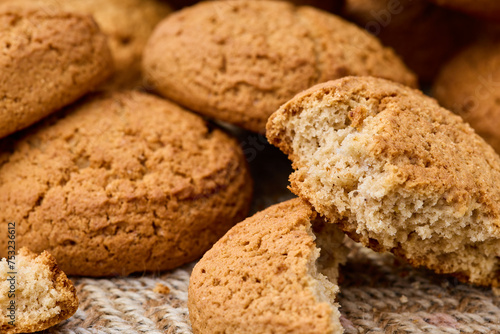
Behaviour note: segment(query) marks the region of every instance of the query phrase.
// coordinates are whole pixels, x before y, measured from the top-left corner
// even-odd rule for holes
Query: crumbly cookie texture
[[[464,281],[482,285],[500,286],[500,189],[500,158],[488,144],[475,133],[473,129],[458,116],[439,106],[436,101],[420,92],[386,80],[367,77],[349,77],[316,86],[300,94],[282,106],[270,119],[267,126],[269,140],[290,156],[295,171],[290,178],[292,191],[311,203],[316,210],[333,222],[337,222],[352,238],[378,251],[391,251],[418,266],[426,266],[440,273],[452,274]],[[339,215],[348,219],[338,220]]]
[[[103,32],[108,36],[109,44],[115,64],[116,71],[112,77],[102,88],[133,88],[142,84],[141,69],[141,60],[144,47],[155,26],[172,11],[168,4],[164,1],[154,0],[63,0],[59,1],[51,0],[0,0],[0,4],[5,3],[14,3],[20,6],[30,6],[50,13],[55,10],[62,10],[87,15],[92,15]]]
[[[344,262],[346,257],[346,249],[342,244],[344,235],[334,224],[327,224],[312,211],[311,206],[299,199],[293,199],[270,207],[258,213],[235,226],[205,254],[195,267],[190,279],[188,306],[194,333],[322,333],[342,333],[343,329],[340,323],[339,305],[335,301],[339,288],[337,284],[339,264]]]
[[[430,0],[438,5],[442,6],[481,18],[492,19],[490,20],[500,21],[500,2],[496,0],[479,0],[475,1],[467,0]]]
[[[92,276],[125,275],[134,272],[167,270],[197,259],[236,223],[246,217],[251,199],[252,184],[242,150],[235,140],[220,130],[212,128],[202,119],[169,102],[148,94],[130,91],[99,95],[88,99],[53,117],[15,142],[8,148],[12,153],[0,160],[0,208],[0,256],[6,251],[7,223],[13,221],[17,223],[17,242],[19,246],[27,245],[34,251],[49,250],[54,256],[66,274]]]
[[[444,66],[433,86],[433,94],[440,104],[463,117],[496,151],[500,154],[500,92],[498,88],[500,84],[500,39],[485,39],[477,42],[465,49]]]
[[[401,0],[396,2],[392,0],[346,0],[342,10],[342,15],[356,23],[378,37],[385,46],[392,47],[400,55],[407,66],[416,73],[420,81],[428,83],[433,81],[437,75],[441,66],[464,45],[474,37],[477,24],[468,16],[438,6],[432,3],[425,1]]]
[[[240,126],[249,130],[264,133],[267,119],[278,107],[299,92],[317,83],[350,75],[369,75],[385,78],[415,86],[416,78],[404,65],[391,49],[383,47],[375,37],[343,19],[311,7],[298,7],[285,1],[217,1],[203,2],[170,15],[157,26],[145,49],[143,64],[144,76],[159,93],[199,113]]]
[[[72,283],[58,267],[54,258],[47,251],[38,255],[23,247],[14,259],[16,270],[15,281],[9,281],[12,276],[10,267],[5,258],[0,261],[0,331],[5,334],[30,333],[46,329],[72,316],[78,308],[78,299],[76,295],[76,290]],[[14,326],[8,323],[12,321],[9,308],[13,299],[9,297],[11,290],[15,290],[15,317]],[[11,289],[11,283],[15,284],[15,289]]]
[[[36,9],[3,4],[0,8],[0,45],[2,50],[0,57],[0,138],[26,127],[55,111],[75,101],[104,80],[112,72],[112,60],[105,36],[90,17],[53,10],[49,12]]]

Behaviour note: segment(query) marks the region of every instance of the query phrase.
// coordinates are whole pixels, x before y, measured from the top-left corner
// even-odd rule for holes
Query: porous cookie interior
[[[309,261],[309,274],[316,283],[311,285],[315,288],[318,300],[332,303],[333,309],[338,309],[339,305],[334,303],[336,296],[340,291],[338,286],[339,270],[339,265],[344,264],[347,254],[347,249],[342,244],[344,239],[344,235],[335,225],[325,223],[324,219],[313,219],[311,223],[312,225],[308,232],[315,240],[315,248]]]
[[[53,319],[58,318],[64,313],[69,312],[62,306],[68,302],[68,291],[56,286],[56,274],[45,258],[39,257],[32,253],[25,251],[20,253],[15,259],[15,270],[16,274],[14,280],[7,280],[12,277],[12,269],[6,259],[2,259],[0,263],[0,321],[2,332],[12,327],[7,325],[12,320],[9,316],[11,311],[7,308],[11,305],[11,300],[15,300],[15,327],[21,331],[30,329],[41,330],[44,323],[52,322]],[[10,283],[14,283],[15,288],[13,290]],[[11,294],[14,291],[15,296]]]
[[[338,95],[328,99],[304,98],[300,112],[273,120],[283,133],[281,137],[286,143],[296,171],[291,176],[292,190],[312,203],[316,210],[331,219],[336,219],[339,215],[349,217],[342,224],[344,230],[354,238],[377,249],[391,250],[404,256],[416,264],[424,264],[440,272],[454,273],[479,284],[492,280],[498,284],[499,268],[499,239],[492,233],[494,227],[488,214],[480,209],[480,203],[472,202],[458,210],[448,204],[446,196],[439,193],[423,193],[401,186],[404,181],[397,168],[372,152],[375,137],[386,124],[381,120],[384,110],[379,110],[382,101],[370,98],[363,94],[346,96]]]
[[[347,252],[345,248],[341,246],[345,235],[333,225],[328,225],[321,219],[314,219],[311,223],[307,231],[315,242],[316,247],[313,248],[307,265],[309,278],[309,286],[313,292],[318,302],[322,302],[329,303],[332,309],[332,322],[335,327],[340,316],[339,306],[336,302],[336,295],[340,292],[338,284],[339,272],[339,266],[345,263]]]

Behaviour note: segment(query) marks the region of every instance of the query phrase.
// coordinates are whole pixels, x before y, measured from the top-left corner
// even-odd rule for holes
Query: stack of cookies
[[[189,288],[189,312],[193,333],[343,333],[338,295],[342,286],[342,267],[354,242],[376,251],[390,253],[416,267],[424,267],[474,285],[500,288],[500,130],[499,45],[494,19],[500,19],[500,9],[493,0],[484,0],[481,8],[459,0],[414,3],[379,0],[313,1],[221,0],[182,4],[151,0],[101,1],[0,0],[0,255],[3,259],[1,291],[10,291],[10,273],[18,272],[17,315],[13,321],[6,306],[0,312],[2,334],[41,331],[71,317],[79,307],[75,289],[65,275],[101,278],[170,270],[199,259],[193,270]],[[271,143],[289,157],[292,166],[276,162],[282,153],[268,149]],[[272,173],[289,178],[288,190],[275,184]],[[263,207],[260,198],[272,193],[275,199]],[[417,89],[431,87],[434,100]],[[0,305],[11,305],[10,297],[2,296]],[[255,159],[266,149],[266,159]]]

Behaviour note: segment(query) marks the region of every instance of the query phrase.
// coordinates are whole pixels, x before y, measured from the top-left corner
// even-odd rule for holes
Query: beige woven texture
[[[459,283],[453,278],[435,275],[429,271],[412,268],[387,254],[378,254],[354,244],[348,263],[342,270],[344,277],[339,298],[342,315],[341,320],[346,333],[489,333],[500,333],[500,292],[496,296],[492,290]],[[58,334],[119,333],[146,333],[191,334],[187,305],[187,292],[190,273],[194,264],[190,264],[178,269],[158,274],[137,275],[125,278],[99,279],[79,278],[74,280],[80,300],[80,308],[72,318],[42,333]],[[250,161],[256,182],[256,195],[253,212],[291,197],[286,188],[287,176],[291,171],[288,161],[278,150],[262,144],[258,135],[245,133],[239,136]],[[166,286],[171,290],[167,295],[153,291],[158,283]]]

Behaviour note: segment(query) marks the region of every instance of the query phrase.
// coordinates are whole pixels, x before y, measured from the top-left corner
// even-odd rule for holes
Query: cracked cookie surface
[[[350,75],[369,75],[386,78],[412,86],[416,85],[416,78],[404,65],[391,49],[383,47],[377,39],[361,29],[338,17],[311,7],[298,7],[286,2],[272,1],[212,1],[198,4],[174,13],[159,24],[149,40],[145,50],[143,65],[144,76],[160,94],[204,115],[232,123],[253,131],[264,133],[267,119],[278,107],[299,92],[317,83]]]
[[[91,276],[124,275],[134,272],[170,269],[198,258],[234,224],[243,219],[248,214],[252,185],[242,151],[236,141],[218,129],[212,129],[200,118],[165,100],[140,92],[123,92],[93,97],[53,117],[13,143],[10,148],[11,154],[4,153],[0,162],[0,229],[6,237],[7,222],[17,222],[17,246],[27,245],[34,251],[50,250],[66,274]],[[6,238],[0,239],[1,256],[6,249]]]

